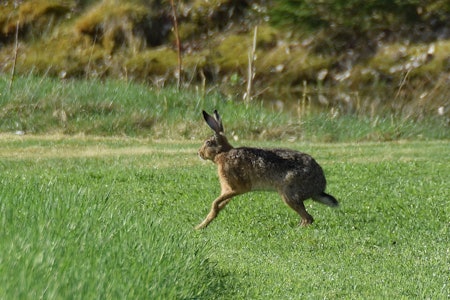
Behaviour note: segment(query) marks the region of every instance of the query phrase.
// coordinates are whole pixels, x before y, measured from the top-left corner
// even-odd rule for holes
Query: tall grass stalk
[[[248,56],[248,60],[247,81],[247,88],[245,93],[244,94],[244,100],[247,104],[248,103],[252,100],[252,90],[253,80],[255,76],[255,68],[256,52],[257,34],[258,28],[256,25],[254,28],[253,40],[251,49],[249,51]]]
[[[173,22],[175,38],[177,50],[177,73],[178,73],[176,77],[177,79],[177,90],[180,90],[181,84],[181,80],[183,75],[182,72],[182,63],[181,46],[178,27],[178,22],[176,8],[174,2],[174,0],[170,0],[170,6],[171,4]]]
[[[11,75],[8,88],[8,92],[11,93],[11,92],[15,77],[16,66],[18,53],[18,39],[19,25],[19,21],[18,19],[16,23],[15,40],[14,53],[12,69],[11,70]]]

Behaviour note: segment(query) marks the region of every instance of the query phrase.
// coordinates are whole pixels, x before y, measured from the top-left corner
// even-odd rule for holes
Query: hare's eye
[[[213,147],[217,145],[217,142],[214,140],[208,140],[205,142],[206,146],[211,147]]]

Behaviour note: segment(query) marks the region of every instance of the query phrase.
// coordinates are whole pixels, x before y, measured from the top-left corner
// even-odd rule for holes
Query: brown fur
[[[204,159],[210,160],[217,164],[221,190],[220,196],[213,201],[211,209],[208,215],[195,229],[205,228],[231,200],[234,196],[254,190],[274,190],[280,194],[284,202],[299,214],[301,218],[301,225],[305,226],[313,223],[313,217],[307,213],[303,202],[309,198],[330,206],[335,206],[339,205],[334,197],[325,193],[326,181],[323,171],[319,164],[308,154],[286,149],[265,149],[244,147],[234,148],[228,141],[223,132],[223,126],[219,115],[216,110],[213,117],[203,111],[206,123],[214,130],[215,134],[204,142],[198,152],[199,156]]]

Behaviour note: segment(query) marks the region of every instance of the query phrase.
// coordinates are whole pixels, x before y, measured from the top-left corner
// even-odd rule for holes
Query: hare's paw
[[[311,225],[313,222],[314,221],[312,217],[304,219],[302,218],[299,225],[303,227],[305,227]]]
[[[209,221],[205,219],[205,220],[196,226],[195,227],[194,229],[196,230],[200,230],[206,228],[207,226],[210,222],[211,221]]]
[[[200,230],[204,228],[205,227],[201,225],[203,224],[200,224],[194,227],[195,230]]]

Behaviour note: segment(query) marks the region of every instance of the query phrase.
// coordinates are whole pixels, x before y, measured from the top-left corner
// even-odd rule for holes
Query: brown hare
[[[309,198],[326,205],[333,207],[339,206],[337,200],[332,196],[325,193],[326,181],[322,168],[310,155],[287,149],[265,149],[245,147],[235,148],[230,144],[225,136],[221,118],[215,109],[214,117],[203,111],[203,117],[210,128],[214,131],[214,135],[205,141],[197,153],[203,159],[212,161],[217,164],[221,190],[220,196],[213,201],[211,209],[206,217],[195,229],[201,229],[206,227],[230,201],[232,197],[254,190],[273,190],[278,192],[286,204],[298,213],[301,218],[300,225],[307,226],[313,222],[313,218],[306,210],[303,202]]]

